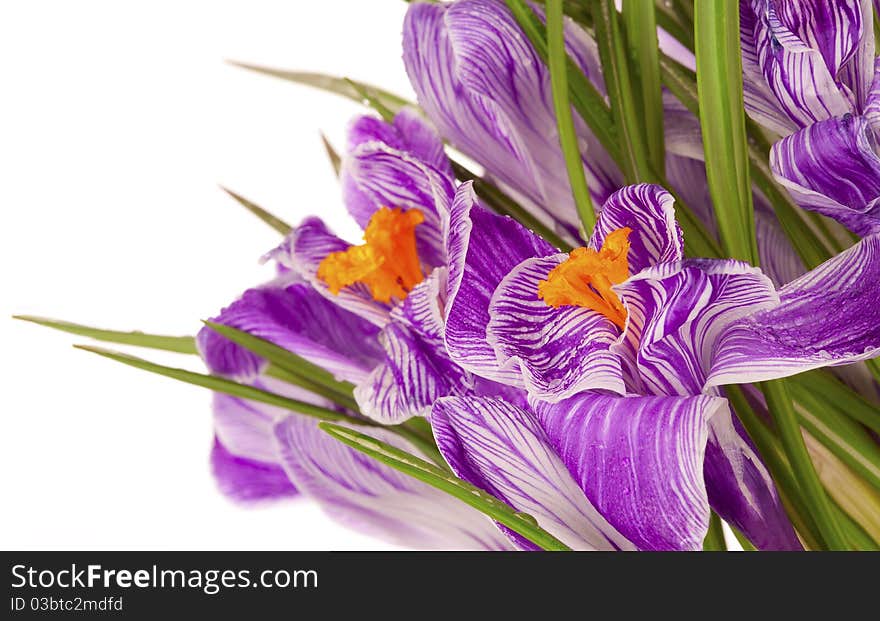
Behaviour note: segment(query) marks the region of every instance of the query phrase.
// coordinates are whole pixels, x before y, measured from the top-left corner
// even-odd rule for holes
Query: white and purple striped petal
[[[732,322],[739,318],[776,305],[778,297],[771,281],[759,270],[739,261],[690,259],[646,269],[615,288],[628,312],[627,326],[615,350],[635,363],[647,393],[673,395],[701,394],[710,367],[717,337]]]
[[[248,290],[213,320],[218,323],[235,328],[271,342],[324,368],[340,379],[355,382],[361,381],[382,357],[378,344],[376,327],[357,316],[331,303],[294,275],[284,275],[263,286]],[[260,373],[265,362],[243,347],[230,341],[206,326],[197,335],[197,345],[211,372],[243,380],[252,380]]]
[[[235,502],[248,503],[293,497],[299,494],[280,465],[239,457],[229,452],[216,437],[210,458],[212,473],[221,492]]]
[[[798,205],[837,220],[857,234],[863,236],[880,230],[880,158],[877,154],[876,138],[867,117],[846,115],[815,123],[776,143],[771,150],[770,165],[777,180],[786,187]]]
[[[880,278],[880,236],[875,235],[863,239],[857,244],[782,288],[779,293],[779,303],[756,313],[752,313],[729,325],[718,337],[707,382],[707,386],[746,383],[784,377],[820,367],[842,365],[880,355],[880,307],[877,303]]]
[[[554,267],[568,259],[567,253],[528,259],[514,268],[498,285],[490,301],[487,339],[494,349],[501,370],[513,369],[520,373],[526,389],[532,398],[552,402],[556,402],[588,389],[599,389],[621,394],[626,392],[619,357],[608,350],[620,334],[619,329],[603,315],[587,308],[573,307],[553,308],[537,297],[538,285]]]
[[[320,294],[332,303],[365,319],[376,326],[382,327],[388,323],[391,305],[376,301],[367,286],[360,282],[344,288],[336,294],[332,293],[326,283],[317,277],[318,267],[329,254],[346,250],[352,245],[334,235],[318,217],[309,217],[293,230],[278,248],[266,255],[266,259],[273,259],[302,277]]]
[[[371,117],[360,117],[352,126],[349,137],[350,149],[342,160],[341,181],[346,206],[357,223],[365,229],[374,213],[382,207],[411,209],[418,209],[426,220],[415,229],[421,261],[430,266],[444,265],[445,259],[442,250],[442,220],[448,212],[455,189],[453,176],[438,136],[412,111],[404,110],[397,115],[393,125]]]
[[[596,250],[600,249],[606,236],[615,230],[626,227],[633,230],[629,237],[630,247],[627,257],[631,275],[660,263],[677,261],[683,258],[683,240],[682,233],[675,219],[674,198],[660,186],[652,184],[637,184],[627,186],[613,193],[602,206],[589,245]]]
[[[708,435],[708,421],[727,404],[724,399],[708,396],[682,397],[617,397],[586,393],[557,404],[538,404],[536,408],[541,425],[555,450],[595,508],[624,536],[641,550],[700,550],[708,526],[709,506],[703,475],[704,454]]]
[[[450,5],[415,3],[408,10],[404,26],[404,59],[409,76],[422,107],[441,132],[452,144],[483,165],[489,175],[527,198],[574,238],[578,223],[558,141],[547,69],[503,3],[487,0],[461,0]],[[587,151],[584,163],[594,201],[601,204],[610,192],[623,183],[620,174],[580,121],[576,119],[583,149]],[[594,81],[598,81],[595,45],[576,24],[566,21],[566,41],[569,52]]]
[[[284,468],[293,483],[302,493],[315,499],[330,516],[350,527],[398,545],[417,548],[502,550],[511,549],[511,545],[486,517],[463,503],[428,485],[395,470],[337,441],[320,430],[315,420],[293,415],[278,422],[273,431]],[[371,428],[368,433],[389,444],[413,454],[420,454],[417,449],[399,436],[381,428]]]
[[[849,75],[859,83],[856,93],[838,78],[843,66],[852,60],[859,49],[858,62],[862,65],[863,57],[859,45],[863,32],[863,10],[859,0],[843,0],[831,3],[824,0],[799,0],[780,2],[769,0],[752,0],[752,7],[756,18],[754,24],[754,41],[758,64],[770,90],[775,96],[780,107],[791,120],[803,128],[811,123],[859,110],[858,94],[865,94],[868,85],[861,86],[864,72],[853,70]]]
[[[544,432],[534,414],[496,398],[448,397],[438,401],[433,407],[430,418],[439,449],[457,476],[503,500],[516,509],[533,516],[541,527],[573,549],[634,549],[633,545],[611,526],[589,501]],[[518,535],[504,529],[516,544],[525,549],[535,549],[534,545]]]
[[[526,259],[554,254],[552,246],[526,229],[513,219],[492,214],[479,205],[470,183],[466,183],[459,187],[451,210],[446,249],[449,260],[446,311],[445,345],[453,361],[475,374],[504,383],[522,382],[517,371],[500,370],[494,349],[487,339],[490,300],[497,286],[514,267]]]

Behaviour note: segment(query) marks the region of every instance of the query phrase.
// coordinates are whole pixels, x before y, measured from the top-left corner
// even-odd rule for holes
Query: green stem
[[[551,80],[551,86],[560,144],[565,160],[566,167],[578,215],[584,231],[584,239],[588,239],[595,225],[595,214],[586,179],[581,155],[572,117],[567,74],[563,21],[562,0],[548,0],[546,4],[546,17],[548,56],[548,64]]]
[[[710,520],[707,533],[703,543],[703,551],[727,551],[721,519],[713,510],[710,514]]]
[[[843,550],[848,549],[848,542],[832,510],[830,502],[817,474],[806,448],[801,430],[791,400],[784,382],[777,381],[764,383],[760,386],[767,400],[769,410],[774,418],[788,460],[791,465],[803,496],[809,503],[812,516],[827,546],[832,549]]]

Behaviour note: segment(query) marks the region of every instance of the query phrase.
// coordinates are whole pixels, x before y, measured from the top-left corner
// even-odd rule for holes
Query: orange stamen
[[[611,289],[612,285],[621,283],[629,277],[629,269],[627,257],[630,246],[629,240],[630,228],[626,227],[615,230],[607,235],[599,251],[584,247],[573,250],[566,261],[556,266],[538,286],[538,298],[544,300],[549,307],[575,306],[588,308],[604,315],[622,329],[624,329],[627,315],[624,307],[616,293]]]
[[[320,263],[317,273],[318,278],[325,282],[333,294],[338,294],[342,288],[358,283],[366,284],[375,300],[387,303],[393,298],[404,299],[410,290],[424,279],[416,247],[415,227],[425,220],[420,210],[383,207],[373,214],[364,233],[365,244],[351,247],[344,251],[331,253]]]

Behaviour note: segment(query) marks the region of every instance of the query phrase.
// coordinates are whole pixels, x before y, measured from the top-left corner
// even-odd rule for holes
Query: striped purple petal
[[[550,92],[549,73],[503,3],[487,0],[461,0],[450,5],[417,3],[409,7],[404,26],[404,62],[421,106],[445,137],[456,147],[482,164],[490,176],[537,205],[574,238],[578,224],[562,154],[556,136],[556,125]],[[623,183],[620,174],[580,120],[576,118],[577,130],[587,151],[584,162],[594,200],[601,204],[609,192]],[[581,29],[569,21],[566,28],[568,51],[594,80],[598,77],[595,46]]]
[[[453,175],[450,162],[446,155],[442,139],[431,125],[414,108],[406,107],[397,112],[391,124],[373,116],[364,115],[358,117],[351,123],[348,133],[347,152],[353,151],[365,143],[380,143],[394,150],[412,155],[448,178]]]
[[[466,394],[472,385],[472,379],[470,375],[451,361],[442,344],[423,338],[418,333],[394,321],[383,330],[380,338],[385,350],[385,361],[375,368],[368,378],[356,388],[354,393],[362,414],[383,424],[399,424],[414,416],[422,415],[441,396]]]
[[[450,216],[446,251],[449,258],[449,272],[447,290],[445,344],[452,359],[465,369],[489,379],[502,382],[520,382],[519,374],[512,370],[500,370],[494,349],[487,339],[490,300],[497,286],[511,270],[525,259],[553,254],[554,250],[549,244],[526,229],[513,219],[492,214],[479,205],[470,183],[464,183],[457,191]]]
[[[641,272],[615,288],[628,311],[627,327],[616,351],[634,360],[646,391],[653,394],[682,395],[702,393],[718,334],[729,324],[740,317],[774,306],[779,300],[771,281],[758,269],[735,260],[688,259],[678,262],[661,264]]]
[[[683,240],[682,233],[675,219],[674,198],[660,186],[651,184],[638,184],[625,187],[613,193],[602,206],[589,245],[597,250],[601,247],[606,236],[615,230],[628,226],[632,231],[629,237],[630,249],[627,257],[631,274],[663,262],[677,261],[683,258]]]
[[[756,36],[758,18],[750,0],[740,0],[740,38],[742,54],[743,84],[745,110],[753,120],[780,136],[785,136],[797,130],[799,126],[787,116],[765,80],[758,58],[758,42]]]
[[[534,517],[541,527],[573,549],[633,549],[633,545],[611,526],[589,501],[547,436],[534,414],[496,398],[448,397],[438,401],[431,410],[431,421],[439,449],[457,476],[503,500],[516,509]],[[505,531],[517,545],[525,549],[535,549],[534,545],[513,532]]]
[[[362,380],[382,357],[376,339],[378,331],[372,324],[328,301],[296,276],[287,274],[261,287],[250,289],[212,320],[269,341],[302,357],[326,369],[341,379],[356,382]],[[264,365],[264,361],[251,352],[220,335],[210,328],[205,326],[197,336],[198,347],[210,370],[215,373],[246,380],[254,379]]]
[[[858,110],[857,93],[836,78],[844,64],[852,60],[856,53],[863,33],[862,10],[859,0],[846,0],[830,3],[825,0],[800,0],[785,2],[775,2],[771,0],[753,0],[752,5],[756,18],[754,25],[754,39],[758,64],[770,90],[774,94],[781,109],[799,126],[804,127],[811,123]]]
[[[641,550],[700,550],[708,526],[709,508],[703,474],[704,455],[708,434],[708,421],[727,403],[724,399],[707,396],[685,397],[615,397],[585,393],[555,405],[539,404],[537,410],[540,423],[555,450],[595,508],[624,536]]]
[[[877,304],[877,285],[880,281],[880,234],[867,238],[782,288],[779,293],[779,303],[759,312],[753,313],[730,325],[719,335],[707,385],[739,384],[784,377],[820,367],[846,364],[880,355],[880,308]]]
[[[859,235],[864,236],[880,230],[880,159],[876,152],[876,138],[867,118],[848,115],[833,118],[811,125],[776,143],[771,150],[770,164],[776,178],[789,192],[798,205],[837,220]]]
[[[321,431],[314,419],[292,415],[280,421],[275,428],[275,437],[283,466],[294,485],[304,494],[315,499],[329,515],[347,526],[398,545],[417,548],[502,550],[511,548],[510,544],[485,516],[456,499],[409,476],[392,469],[359,452],[344,445]],[[420,451],[399,436],[381,428],[370,428],[369,434],[400,449],[418,455]]]
[[[554,267],[567,259],[567,253],[547,257],[528,259],[516,266],[500,283],[492,297],[489,308],[490,320],[487,329],[487,339],[494,349],[501,369],[511,369],[520,373],[526,389],[533,398],[554,403],[588,389],[602,389],[624,395],[625,387],[619,358],[608,349],[619,336],[620,330],[603,315],[589,309],[576,307],[551,307],[537,297],[538,285]]]
[[[221,492],[232,500],[242,503],[248,503],[292,497],[298,493],[282,468],[276,464],[241,458],[229,452],[216,437],[210,456],[212,473]]]
[[[274,259],[306,280],[320,294],[334,304],[363,318],[377,326],[384,326],[389,321],[390,305],[375,300],[368,287],[360,282],[344,288],[337,294],[332,293],[326,283],[317,277],[318,266],[330,253],[347,250],[351,245],[331,232],[321,219],[314,217],[308,217],[290,233],[283,243],[275,250],[269,253],[266,258]]]
[[[448,212],[455,189],[453,176],[438,136],[412,111],[405,110],[397,115],[393,125],[370,117],[362,117],[353,124],[349,137],[350,149],[343,159],[341,171],[341,180],[346,206],[357,223],[365,229],[374,213],[381,207],[419,209],[426,219],[415,229],[420,257],[425,264],[435,266],[444,264],[441,220]]]

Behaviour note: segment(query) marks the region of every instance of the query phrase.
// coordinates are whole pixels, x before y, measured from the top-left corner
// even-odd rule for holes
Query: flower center
[[[556,308],[564,306],[575,306],[588,308],[604,315],[622,329],[624,329],[627,315],[622,303],[611,287],[624,281],[630,276],[627,256],[630,246],[629,240],[630,228],[624,227],[616,230],[607,235],[599,251],[583,247],[573,250],[566,261],[556,266],[538,286],[537,295],[548,305]]]
[[[416,247],[415,227],[425,220],[420,210],[383,207],[373,214],[364,233],[365,244],[351,247],[344,251],[331,253],[323,259],[318,268],[317,277],[326,283],[333,294],[338,294],[342,288],[358,283],[367,285],[374,299],[387,304],[393,298],[404,299],[410,290],[424,279]]]

